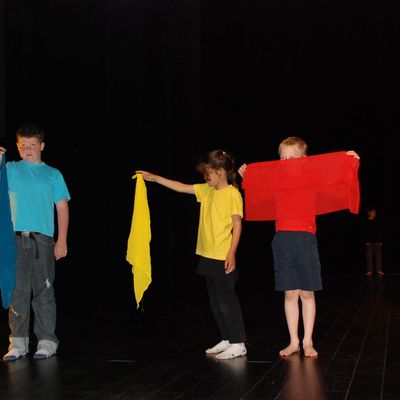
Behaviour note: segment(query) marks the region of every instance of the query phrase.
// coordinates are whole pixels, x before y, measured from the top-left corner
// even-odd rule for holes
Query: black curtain
[[[309,143],[310,154],[353,149],[361,155],[360,177],[363,206],[374,201],[385,215],[386,255],[391,255],[399,239],[392,196],[392,164],[385,155],[390,147],[389,138],[395,93],[390,88],[398,62],[396,4],[390,7],[373,1],[289,1],[217,2],[193,0],[106,0],[38,1],[15,0],[1,3],[4,11],[0,26],[5,33],[0,40],[0,55],[4,61],[0,70],[0,107],[3,132],[0,136],[10,150],[8,158],[18,158],[14,148],[14,133],[19,123],[33,121],[44,127],[47,136],[44,160],[62,170],[72,194],[70,244],[75,255],[65,279],[69,282],[81,273],[83,288],[94,276],[102,283],[97,290],[122,296],[119,282],[130,282],[130,270],[124,259],[132,212],[134,184],[131,178],[136,169],[146,169],[187,183],[201,180],[194,168],[197,157],[206,150],[221,147],[233,153],[239,163],[276,159],[278,143],[288,135],[301,136]],[[152,247],[155,287],[171,296],[193,279],[198,209],[195,200],[149,183],[148,190],[153,232]],[[326,269],[334,271],[362,271],[362,245],[359,238],[359,217],[341,213],[320,219],[319,226],[322,257],[329,261],[333,251],[342,251]],[[259,270],[271,270],[269,244],[273,231],[273,223],[246,224],[240,253],[244,263]],[[387,269],[397,270],[393,263]]]

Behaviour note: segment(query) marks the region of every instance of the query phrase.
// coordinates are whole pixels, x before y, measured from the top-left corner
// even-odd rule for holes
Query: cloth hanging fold
[[[132,266],[135,299],[138,307],[143,297],[144,292],[148,289],[152,279],[151,274],[151,265],[150,246],[151,236],[150,215],[148,203],[146,186],[143,178],[141,174],[136,174],[132,179],[136,178],[136,183],[133,213],[130,234],[128,240],[126,259]]]
[[[16,250],[15,233],[13,227],[11,216],[7,171],[5,154],[3,154],[0,172],[0,284],[2,304],[3,308],[7,309],[10,305],[12,301],[12,293],[15,287],[16,271]]]
[[[343,151],[292,159],[252,163],[247,165],[242,185],[245,195],[245,220],[254,221],[261,221],[283,219],[292,219],[313,216],[347,209],[353,213],[359,213],[360,193],[358,177],[359,160]]]

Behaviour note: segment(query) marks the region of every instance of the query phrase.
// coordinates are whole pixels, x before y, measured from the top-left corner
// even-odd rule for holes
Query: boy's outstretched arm
[[[347,151],[346,153],[347,155],[355,157],[356,159],[360,159],[359,155],[354,151],[350,150],[352,151]]]
[[[243,178],[244,174],[245,174],[247,165],[245,163],[241,165],[238,170],[239,175]]]
[[[3,154],[4,154],[6,150],[5,148],[0,146],[0,167],[1,169],[1,165]]]
[[[55,255],[55,259],[58,260],[66,256],[67,254],[67,236],[69,221],[69,208],[67,200],[64,198],[56,204],[57,219],[58,227],[58,235],[54,251]]]
[[[158,175],[145,171],[141,170],[137,170],[136,173],[142,174],[143,178],[147,181],[155,182],[177,192],[190,194],[194,194],[194,189],[192,184],[187,184],[177,181],[168,179]]]

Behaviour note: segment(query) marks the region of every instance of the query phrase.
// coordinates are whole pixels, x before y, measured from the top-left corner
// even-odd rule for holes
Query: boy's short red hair
[[[281,151],[284,146],[296,146],[302,151],[303,155],[307,155],[308,149],[307,143],[302,139],[298,137],[290,136],[292,137],[288,137],[282,141],[279,145],[278,149],[278,153],[280,156],[281,152]]]

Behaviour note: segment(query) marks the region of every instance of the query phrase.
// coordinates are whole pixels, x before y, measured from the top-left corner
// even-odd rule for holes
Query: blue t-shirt
[[[12,219],[15,231],[27,231],[38,232],[52,237],[54,234],[54,205],[63,199],[70,200],[70,195],[62,175],[59,170],[49,166],[43,162],[39,163],[32,163],[23,160],[16,162],[7,162],[7,171]]]

